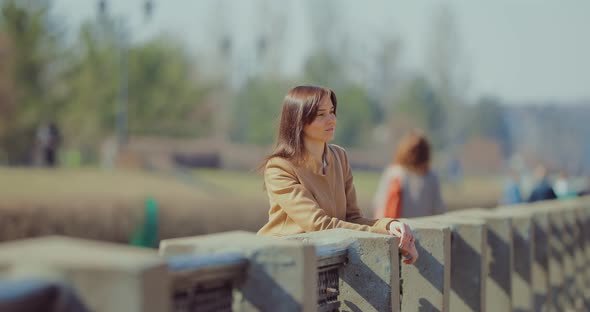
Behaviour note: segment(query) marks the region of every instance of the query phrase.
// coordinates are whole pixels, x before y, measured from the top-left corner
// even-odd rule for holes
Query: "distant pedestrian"
[[[39,148],[41,155],[41,165],[49,167],[55,167],[57,164],[57,156],[59,147],[61,143],[61,134],[57,126],[53,121],[47,125],[42,126],[38,129],[36,138]]]
[[[572,191],[572,190],[567,172],[563,170],[561,170],[553,186],[554,190],[555,193],[558,198],[565,198],[572,197],[576,196],[576,193]]]
[[[546,168],[540,164],[535,170],[536,183],[533,188],[529,197],[528,202],[533,202],[545,200],[552,200],[557,198],[557,197],[550,182],[549,181]]]
[[[445,213],[446,209],[441,194],[439,179],[430,167],[431,155],[430,145],[425,135],[418,131],[413,131],[403,137],[397,147],[393,161],[383,172],[374,200],[374,218],[381,218],[385,217],[394,218],[407,218],[427,216]]]

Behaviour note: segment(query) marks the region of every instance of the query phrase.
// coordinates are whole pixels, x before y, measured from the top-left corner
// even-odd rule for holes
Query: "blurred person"
[[[568,176],[565,170],[560,170],[558,177],[553,185],[553,188],[555,193],[558,198],[564,198],[571,197],[576,193],[572,193]]]
[[[540,165],[535,168],[535,174],[536,182],[533,188],[529,197],[528,202],[533,202],[545,200],[549,200],[556,199],[557,197],[549,181],[547,171],[545,167]]]
[[[41,166],[54,167],[57,165],[57,156],[59,147],[61,143],[61,134],[57,126],[53,121],[47,125],[42,126],[38,128],[36,140],[40,150],[41,155]]]
[[[508,205],[516,204],[524,202],[522,195],[520,183],[520,176],[516,170],[511,170],[508,175],[507,179],[504,186],[502,199],[501,200],[501,204]]]
[[[337,97],[331,89],[315,86],[297,86],[289,91],[283,101],[279,128],[273,152],[265,158],[260,168],[264,176],[264,184],[270,203],[268,222],[258,231],[258,235],[277,237],[336,228],[340,228],[384,234],[390,234],[400,238],[400,251],[405,258],[404,262],[410,264],[416,262],[418,255],[414,242],[414,236],[409,226],[393,218],[369,219],[363,217],[357,204],[356,194],[351,169],[346,151],[339,146],[327,143],[333,140],[336,123]]]
[[[387,217],[392,218],[410,218],[428,216],[445,213],[447,209],[442,199],[439,179],[430,167],[431,151],[430,143],[424,134],[419,131],[412,131],[403,137],[397,147],[396,152],[391,164],[384,170],[376,193],[374,197],[374,217],[379,218]]]

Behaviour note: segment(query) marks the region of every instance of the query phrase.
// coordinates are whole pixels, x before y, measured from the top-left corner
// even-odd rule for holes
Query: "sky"
[[[448,5],[454,13],[459,41],[459,61],[469,81],[467,86],[469,95],[475,98],[484,95],[497,95],[507,103],[556,102],[590,101],[590,1],[578,0],[561,1],[555,0],[510,0],[488,1],[458,0],[454,1],[432,0],[411,1],[403,0],[369,0],[363,1],[339,0],[338,27],[352,36],[361,44],[353,52],[360,57],[372,57],[369,44],[387,36],[396,36],[402,43],[401,66],[409,70],[426,71],[428,63],[428,51],[432,36],[432,15],[443,4]],[[228,22],[226,26],[237,40],[236,45],[246,47],[251,43],[252,34],[265,27],[269,19],[260,16],[261,0],[155,0],[153,19],[146,23],[142,18],[141,0],[110,1],[111,12],[125,18],[137,41],[162,33],[179,38],[195,56],[211,54],[212,29],[208,26],[217,21],[222,3],[227,5],[223,15]],[[309,18],[302,0],[286,0],[272,3],[281,6],[290,13],[282,51],[281,70],[288,74],[297,74],[314,44],[310,33]],[[54,10],[71,25],[76,27],[81,21],[96,17],[97,0],[55,0]],[[247,48],[241,57],[247,58]]]

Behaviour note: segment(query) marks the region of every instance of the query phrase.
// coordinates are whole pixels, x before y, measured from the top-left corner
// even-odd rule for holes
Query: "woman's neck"
[[[306,141],[305,144],[306,151],[313,161],[319,164],[322,164],[323,160],[324,151],[325,143],[323,142],[312,142]]]

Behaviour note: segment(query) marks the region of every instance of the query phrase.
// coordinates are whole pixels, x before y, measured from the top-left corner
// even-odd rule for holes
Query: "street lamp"
[[[119,91],[117,105],[116,123],[115,125],[118,149],[119,151],[127,144],[128,138],[128,93],[129,76],[128,61],[129,57],[128,52],[128,46],[129,36],[127,32],[124,16],[118,16],[112,17],[108,9],[108,0],[99,0],[97,8],[99,16],[103,21],[114,21],[114,31],[117,42],[119,65]],[[146,21],[150,19],[153,13],[154,5],[153,0],[144,0],[142,8]]]

